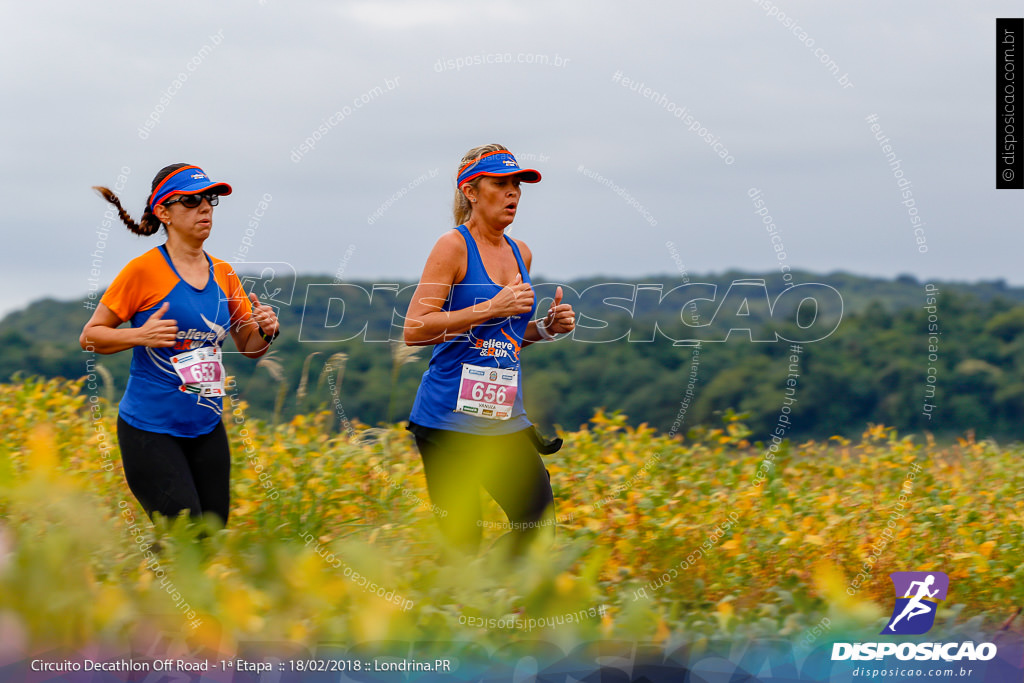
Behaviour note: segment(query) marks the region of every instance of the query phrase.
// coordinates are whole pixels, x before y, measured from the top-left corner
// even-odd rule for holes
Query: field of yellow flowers
[[[600,412],[580,431],[564,433],[564,449],[548,459],[559,520],[553,548],[540,548],[515,567],[502,566],[494,553],[450,563],[443,557],[412,438],[400,427],[331,429],[331,413],[302,416],[274,428],[246,417],[244,404],[225,405],[233,453],[233,514],[228,528],[200,541],[186,520],[154,529],[123,482],[115,441],[116,406],[87,394],[82,381],[30,379],[0,388],[0,655],[132,641],[155,632],[180,631],[210,651],[229,652],[241,642],[342,643],[433,639],[498,645],[540,637],[557,642],[620,638],[658,642],[717,637],[780,636],[810,642],[809,633],[879,632],[892,609],[891,571],[938,570],[950,575],[950,594],[938,611],[944,629],[1021,630],[1013,615],[1024,602],[1024,489],[1023,449],[967,439],[946,447],[872,425],[857,444],[842,439],[783,445],[769,457],[734,414],[721,427],[670,438]],[[501,536],[501,510],[488,501],[485,545]]]

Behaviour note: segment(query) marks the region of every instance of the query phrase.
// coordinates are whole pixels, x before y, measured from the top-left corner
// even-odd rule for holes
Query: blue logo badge
[[[930,630],[934,623],[938,602],[946,598],[949,584],[949,577],[944,572],[894,572],[889,575],[895,590],[895,604],[892,615],[882,634],[921,635]]]

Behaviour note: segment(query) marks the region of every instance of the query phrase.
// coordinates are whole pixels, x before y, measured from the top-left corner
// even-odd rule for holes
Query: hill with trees
[[[1024,291],[999,281],[977,283],[919,282],[909,275],[886,280],[846,274],[794,273],[793,287],[774,274],[734,272],[704,276],[653,276],[641,279],[598,277],[558,283],[534,277],[540,311],[545,309],[558,284],[578,312],[578,329],[571,337],[529,347],[523,352],[524,398],[531,418],[549,430],[556,425],[571,430],[588,421],[598,408],[625,413],[632,424],[646,423],[663,432],[679,433],[701,424],[716,424],[729,409],[743,413],[756,438],[766,439],[781,423],[788,438],[860,434],[868,422],[888,424],[904,431],[1017,437],[1024,412]],[[239,394],[257,416],[276,421],[319,409],[332,412],[337,430],[350,418],[372,425],[406,419],[431,348],[410,349],[401,344],[402,319],[415,283],[334,282],[327,276],[278,277],[242,273],[248,287],[279,309],[284,331],[268,357],[257,363],[228,353],[227,370],[238,378]],[[76,378],[86,374],[86,360],[94,357],[78,348],[78,336],[91,311],[80,301],[42,300],[0,320],[0,382],[28,376]],[[130,353],[94,358],[110,375],[102,390],[117,400],[127,378]]]

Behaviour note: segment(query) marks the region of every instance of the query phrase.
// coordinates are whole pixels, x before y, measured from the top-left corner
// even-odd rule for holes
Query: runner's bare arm
[[[119,328],[124,322],[108,307],[102,303],[98,304],[91,317],[84,327],[80,337],[80,345],[84,350],[104,354],[112,354],[138,346],[163,347],[172,347],[176,341],[177,327],[175,320],[162,318],[170,306],[166,301],[140,328]]]
[[[265,354],[271,345],[258,333],[261,328],[268,336],[273,336],[279,329],[279,321],[272,307],[266,304],[261,304],[254,293],[250,293],[249,298],[252,304],[252,313],[246,320],[231,326],[231,334],[236,346],[241,353],[249,358],[258,358]]]

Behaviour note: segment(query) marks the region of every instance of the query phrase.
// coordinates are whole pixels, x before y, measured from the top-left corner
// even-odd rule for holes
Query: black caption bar
[[[1021,145],[1021,109],[1015,101],[1017,80],[1016,75],[1020,71],[1022,49],[1024,45],[1024,18],[996,18],[996,189],[1024,189],[1024,154]]]

